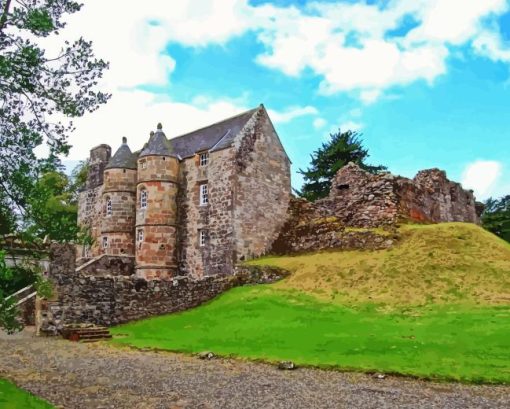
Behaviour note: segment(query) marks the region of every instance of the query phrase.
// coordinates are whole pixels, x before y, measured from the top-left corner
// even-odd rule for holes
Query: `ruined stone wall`
[[[208,165],[200,166],[198,155],[182,161],[180,167],[180,187],[178,199],[178,224],[179,228],[178,247],[179,270],[181,274],[188,275],[197,278],[205,275],[226,274],[232,274],[235,261],[233,234],[233,208],[234,150],[231,148],[209,153]],[[207,184],[209,204],[200,206],[200,184]],[[206,240],[204,247],[200,245],[199,236],[201,230],[205,230]]]
[[[374,175],[364,171],[355,164],[351,163],[339,170],[333,179],[329,197],[310,203],[303,199],[293,199],[289,207],[286,222],[270,252],[280,254],[335,248],[344,250],[357,249],[378,249],[391,247],[398,238],[396,227],[398,223],[413,222],[433,223],[454,221],[479,223],[479,216],[472,191],[465,191],[460,184],[448,180],[444,171],[436,169],[420,171],[413,180],[387,173]]]
[[[41,310],[38,325],[42,334],[57,335],[65,324],[80,323],[90,323],[109,326],[162,314],[185,310],[196,306],[235,286],[247,284],[268,283],[276,281],[287,275],[286,271],[277,268],[257,267],[240,267],[230,276],[223,275],[209,276],[196,281],[189,277],[175,277],[171,280],[154,280],[148,281],[142,278],[106,275],[102,276],[87,275],[66,269],[65,263],[61,267],[52,270],[50,278],[54,283],[56,296],[54,300],[41,302]]]
[[[235,157],[234,212],[235,250],[238,259],[243,260],[263,255],[269,250],[273,242],[277,237],[284,222],[290,198],[291,187],[290,182],[290,162],[265,110],[261,107],[236,138],[234,144],[236,150]]]
[[[345,225],[335,216],[324,217],[320,215],[316,206],[304,199],[292,198],[289,204],[288,217],[277,239],[273,242],[270,253],[280,255],[307,252],[330,249],[353,250],[374,250],[390,248],[399,238],[396,230],[388,227],[384,229],[349,227]]]
[[[364,171],[352,162],[338,171],[332,182],[329,196],[325,199],[317,201],[315,206],[322,217],[336,216],[344,226],[368,228],[395,224],[398,216],[398,201],[395,189],[395,176],[388,173],[375,175]]]
[[[464,190],[460,184],[447,179],[445,172],[438,169],[422,170],[412,180],[400,177],[396,177],[396,192],[398,199],[399,215],[402,220],[406,220],[432,222],[448,222],[457,221],[464,222],[479,223],[479,214],[477,214],[475,199],[472,191]]]

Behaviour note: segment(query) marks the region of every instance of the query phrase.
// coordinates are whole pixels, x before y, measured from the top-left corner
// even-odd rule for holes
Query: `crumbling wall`
[[[237,267],[233,275],[228,276],[224,275],[208,276],[196,281],[189,277],[176,277],[170,280],[146,280],[141,278],[112,275],[99,276],[85,275],[79,272],[59,270],[49,278],[54,282],[57,295],[54,300],[45,302],[43,316],[40,323],[41,334],[57,335],[66,324],[79,323],[90,323],[109,326],[162,314],[185,310],[199,305],[233,287],[246,284],[269,283],[276,281],[287,275],[286,271],[277,268],[248,266],[250,267]]]
[[[287,220],[271,250],[272,253],[281,254],[334,248],[347,250],[354,249],[378,249],[391,247],[398,238],[396,227],[398,223],[407,222],[440,223],[453,221],[479,223],[480,207],[476,203],[472,191],[465,191],[459,183],[448,180],[444,171],[433,169],[421,171],[412,179],[396,176],[389,173],[375,174],[368,173],[352,162],[338,171],[332,181],[329,197],[311,203],[303,199],[292,199],[287,214]]]

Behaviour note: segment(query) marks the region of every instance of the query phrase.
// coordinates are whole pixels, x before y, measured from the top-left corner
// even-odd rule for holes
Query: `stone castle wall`
[[[245,128],[235,141],[236,153],[234,215],[235,247],[237,257],[242,260],[260,256],[267,252],[278,235],[284,223],[290,198],[290,162],[268,116],[260,111],[247,124]]]
[[[39,300],[38,327],[43,334],[57,335],[66,324],[81,323],[90,323],[109,326],[162,314],[185,310],[199,305],[236,286],[248,284],[269,283],[276,281],[287,275],[286,271],[275,268],[245,267],[236,268],[233,275],[222,275],[210,276],[197,280],[187,277],[175,277],[171,280],[147,280],[133,276],[87,274],[85,271],[75,271],[74,248],[69,245],[53,244],[51,251],[51,266],[49,278],[54,284],[54,297],[48,301]]]
[[[226,274],[231,274],[236,260],[233,256],[233,183],[234,177],[233,170],[234,150],[230,148],[210,153],[208,166],[199,167],[199,154],[181,162],[180,177],[180,189],[178,199],[179,224],[178,248],[179,269],[181,274],[186,274],[197,278],[205,275]],[[200,206],[200,185],[207,183],[209,201],[207,205]],[[199,235],[201,230],[205,231],[206,237],[205,245],[201,247]]]

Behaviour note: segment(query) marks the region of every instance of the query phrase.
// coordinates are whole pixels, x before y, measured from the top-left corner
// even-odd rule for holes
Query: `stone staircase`
[[[103,326],[98,326],[91,324],[70,324],[72,325],[65,326],[62,331],[62,336],[66,339],[71,341],[88,343],[111,339],[113,337],[110,333],[108,328]]]

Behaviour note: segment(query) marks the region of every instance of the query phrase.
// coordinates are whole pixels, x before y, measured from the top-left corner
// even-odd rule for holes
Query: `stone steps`
[[[111,339],[112,337],[107,327],[95,326],[86,326],[84,327],[69,327],[63,329],[62,334],[64,338],[72,341],[89,342],[94,342],[102,340]]]

